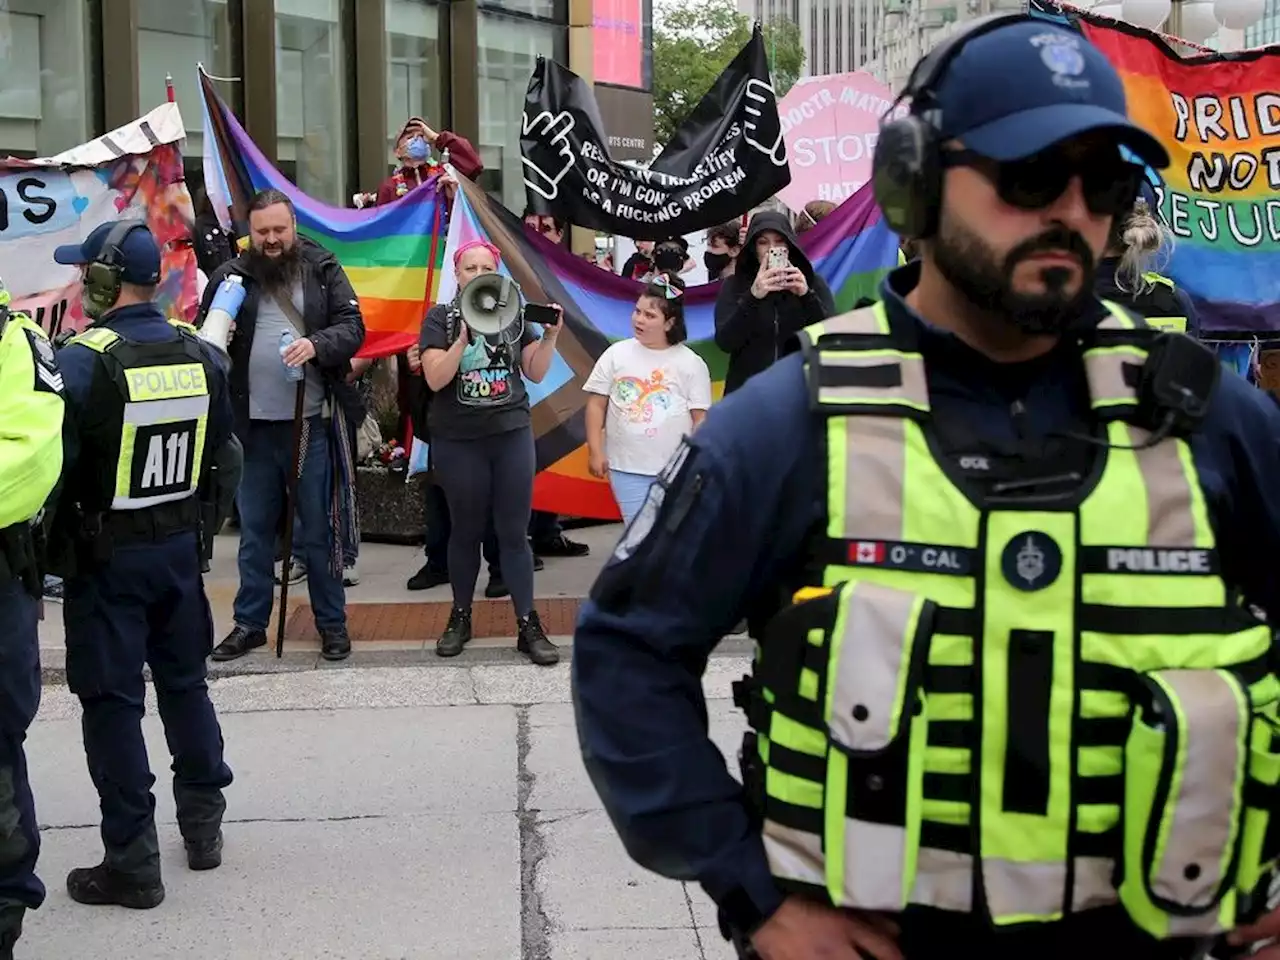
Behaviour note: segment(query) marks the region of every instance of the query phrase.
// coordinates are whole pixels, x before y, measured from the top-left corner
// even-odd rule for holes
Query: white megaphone
[[[459,295],[459,305],[463,320],[473,332],[491,339],[513,340],[518,338],[522,328],[521,295],[519,287],[512,279],[497,272],[478,275],[464,286]]]
[[[241,276],[233,274],[227,276],[219,285],[203,323],[198,331],[197,335],[226,354],[229,340],[231,327],[245,299],[246,291]]]

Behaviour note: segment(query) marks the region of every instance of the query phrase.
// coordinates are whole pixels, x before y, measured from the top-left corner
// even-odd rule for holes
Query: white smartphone
[[[790,266],[789,257],[789,249],[785,246],[774,246],[769,249],[767,257],[767,265],[768,269],[782,269]]]

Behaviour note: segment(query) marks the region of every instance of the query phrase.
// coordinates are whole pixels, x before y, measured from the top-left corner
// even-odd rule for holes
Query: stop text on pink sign
[[[893,94],[890,88],[863,71],[803,79],[797,83],[779,103],[779,114],[787,145],[792,181],[780,194],[782,200],[793,209],[799,209],[812,200],[828,200],[838,204],[853,194],[868,180],[879,126],[892,104]],[[906,107],[894,109],[895,116],[905,113]]]

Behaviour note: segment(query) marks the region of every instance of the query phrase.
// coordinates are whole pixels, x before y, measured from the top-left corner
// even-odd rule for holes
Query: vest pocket
[[[836,906],[881,911],[902,911],[914,886],[920,833],[926,728],[921,680],[937,608],[925,597],[867,582],[851,580],[824,597],[799,603],[781,612],[764,631],[756,674],[770,703],[760,746],[765,781],[762,832],[772,871],[782,886],[822,895]]]
[[[1280,858],[1280,726],[1275,717],[1276,704],[1271,704],[1268,709],[1253,717],[1247,780],[1244,789],[1244,813],[1238,871],[1236,887],[1242,898],[1254,898],[1259,891],[1264,901],[1271,872]]]
[[[1242,822],[1245,777],[1249,765],[1251,717],[1248,692],[1230,671],[1173,669],[1143,675],[1133,709],[1125,752],[1121,901],[1135,924],[1158,938],[1214,935],[1233,926],[1235,910],[1234,884]]]

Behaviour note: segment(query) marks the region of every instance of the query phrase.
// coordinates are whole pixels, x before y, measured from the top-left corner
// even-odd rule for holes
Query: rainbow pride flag
[[[1280,87],[1280,46],[1226,54],[1204,54],[1182,60],[1161,36],[1140,27],[1040,1],[1033,5],[1037,13],[1065,20],[1077,27],[1116,67],[1124,81],[1130,116],[1160,139],[1172,158],[1157,192],[1161,214],[1175,238],[1173,256],[1163,271],[1190,294],[1199,311],[1206,335],[1280,333],[1280,168],[1272,165],[1272,155],[1280,151],[1280,124],[1276,123],[1273,91]]]
[[[401,353],[418,340],[421,321],[427,308],[436,301],[444,252],[445,202],[432,182],[391,204],[367,210],[334,207],[311,198],[289,182],[264,156],[202,72],[201,77],[206,137],[213,134],[213,150],[206,143],[206,167],[212,158],[218,169],[206,171],[206,180],[218,188],[213,193],[224,196],[237,222],[244,225],[248,202],[259,189],[277,188],[289,197],[296,207],[299,232],[337,255],[359,298],[367,336],[359,355],[374,358]]]
[[[501,271],[516,281],[528,301],[558,303],[565,308],[566,328],[559,337],[557,362],[540,385],[528,383],[537,446],[538,470],[534,492],[534,508],[574,516],[616,520],[620,515],[608,484],[592,477],[588,471],[583,412],[586,400],[582,388],[600,354],[611,342],[631,337],[631,311],[643,287],[642,283],[607,272],[526,229],[516,216],[491,199],[473,183],[455,174],[460,184],[449,228],[446,264],[452,264],[452,251],[473,239],[487,239],[502,251]],[[898,238],[884,225],[869,188],[862,189],[801,238],[801,244],[835,295],[838,310],[848,310],[862,296],[875,296],[880,279],[897,264]],[[707,362],[713,381],[713,397],[721,397],[728,357],[714,345],[714,308],[719,282],[687,289],[685,314],[690,346]],[[442,298],[452,297],[456,283],[448,276],[438,291]]]

